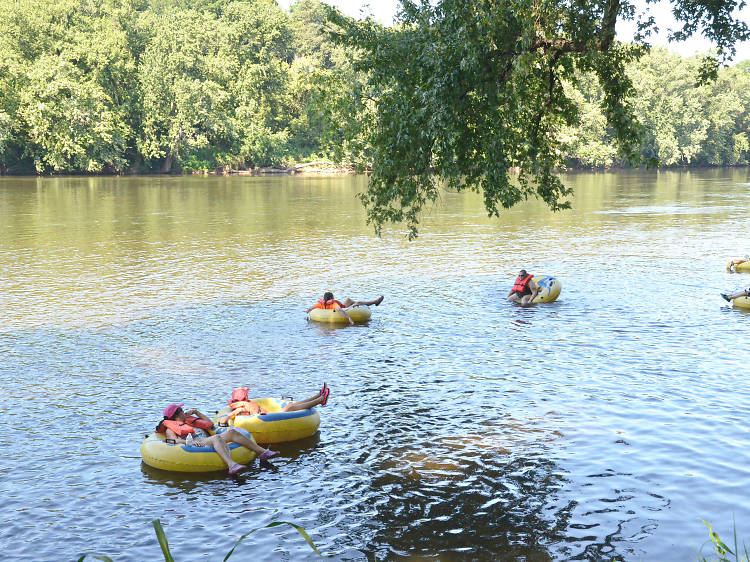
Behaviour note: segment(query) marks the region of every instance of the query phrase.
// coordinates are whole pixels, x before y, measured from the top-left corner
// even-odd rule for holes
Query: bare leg
[[[369,306],[373,305],[377,306],[383,301],[384,297],[380,296],[379,298],[373,300],[367,301],[360,301],[354,302],[347,298],[346,302],[352,303],[345,306],[359,306],[364,305]]]
[[[227,466],[230,467],[235,464],[233,460],[227,443],[218,435],[213,435],[203,440],[204,446],[212,446],[216,452]]]
[[[525,306],[532,304],[533,299],[537,296],[537,293],[530,293],[532,294],[524,295],[521,299],[521,303],[524,307]]]
[[[744,290],[746,291],[743,291],[732,294],[727,295],[728,299],[733,299],[744,296],[748,296],[749,293],[748,290]]]
[[[266,450],[258,445],[251,436],[250,439],[234,428],[232,428],[218,435],[218,437],[226,443],[232,442],[237,443],[261,455]]]
[[[513,302],[517,303],[520,302],[520,301],[519,297],[517,293],[513,293],[507,297],[507,301],[509,302]]]
[[[281,411],[286,412],[298,411],[308,409],[322,403],[324,397],[321,395],[316,395],[316,396],[303,400],[291,403],[286,405]]]

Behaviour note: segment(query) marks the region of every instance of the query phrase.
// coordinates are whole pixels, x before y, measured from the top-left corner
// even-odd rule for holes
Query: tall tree
[[[640,127],[632,108],[633,85],[626,73],[626,65],[644,53],[643,44],[623,44],[614,40],[617,20],[640,17],[628,0],[516,0],[504,3],[498,0],[453,0],[421,1],[403,0],[398,27],[384,28],[371,21],[356,22],[331,11],[330,20],[348,31],[339,38],[363,51],[358,67],[369,72],[369,93],[378,107],[367,129],[373,149],[373,172],[368,189],[362,196],[371,223],[379,231],[386,222],[406,222],[411,237],[416,236],[420,214],[427,203],[438,199],[441,184],[457,190],[470,189],[482,192],[488,215],[497,216],[501,207],[509,207],[530,196],[540,197],[554,210],[566,208],[569,191],[553,172],[563,161],[560,131],[579,123],[577,106],[565,90],[568,84],[578,85],[579,77],[592,72],[602,89],[601,108],[621,155],[632,161],[639,160]],[[682,39],[701,29],[718,47],[719,61],[731,55],[735,40],[748,38],[748,25],[733,18],[734,0],[674,0],[674,14],[685,23],[677,35]],[[702,67],[704,78],[716,70],[716,61]],[[646,20],[639,25],[644,35],[653,23]],[[521,170],[515,177],[511,169]]]
[[[302,154],[314,151],[343,163],[365,166],[368,158],[367,147],[361,132],[361,122],[371,109],[366,99],[360,95],[366,76],[354,68],[352,62],[355,57],[353,50],[332,41],[328,32],[327,9],[319,0],[301,0],[291,8],[291,23],[294,34],[295,59],[292,65],[291,100],[289,112],[293,119],[292,123],[293,141]]]

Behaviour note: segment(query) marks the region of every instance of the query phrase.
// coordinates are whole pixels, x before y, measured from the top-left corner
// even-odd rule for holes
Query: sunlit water
[[[375,238],[355,197],[367,178],[122,178],[0,179],[0,410],[6,431],[2,432],[0,547],[4,559],[71,560],[87,552],[136,561],[161,559],[151,520],[161,519],[176,560],[220,560],[243,533],[276,520],[302,525],[325,556],[339,560],[439,559],[444,560],[695,560],[708,537],[703,518],[723,535],[750,541],[750,457],[748,357],[749,314],[728,307],[718,292],[750,286],[750,275],[726,273],[726,260],[750,253],[750,171],[723,171],[570,175],[565,180],[576,189],[572,210],[553,214],[535,200],[487,220],[479,195],[447,193],[424,219],[419,240],[409,243],[397,229]],[[249,385],[256,396],[311,396],[325,380],[333,390],[316,437],[278,447],[282,455],[269,466],[254,465],[238,477],[166,473],[142,465],[138,448],[168,402],[179,401],[211,413],[224,404],[234,386]],[[333,329],[307,323],[303,311],[327,290],[357,299],[386,295],[367,326]],[[277,527],[252,533],[234,552],[240,560],[305,560],[317,557],[291,527]],[[523,309],[504,302],[518,268],[561,278],[564,290],[556,303]]]

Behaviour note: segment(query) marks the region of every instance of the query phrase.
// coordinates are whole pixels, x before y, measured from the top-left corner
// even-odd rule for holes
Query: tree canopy
[[[336,36],[360,54],[355,68],[367,73],[366,94],[375,107],[362,118],[361,126],[371,147],[373,172],[368,189],[362,196],[371,223],[379,230],[387,222],[405,222],[412,237],[416,235],[420,215],[427,204],[438,199],[441,186],[457,190],[471,189],[481,192],[490,217],[530,196],[540,197],[554,210],[566,208],[568,191],[554,171],[564,164],[569,150],[565,133],[582,125],[579,92],[596,88],[600,119],[590,124],[611,141],[620,157],[633,164],[642,160],[641,142],[647,129],[637,117],[634,82],[627,69],[647,52],[646,38],[655,25],[626,0],[515,0],[511,1],[403,0],[398,25],[387,29],[370,20],[355,21],[331,10],[328,20],[347,31]],[[712,40],[717,48],[714,56],[703,60],[693,79],[704,81],[717,75],[718,65],[733,54],[735,42],[749,37],[747,24],[733,18],[735,0],[673,0],[673,12],[683,25],[673,36],[682,40],[699,31]],[[615,25],[623,19],[639,21],[639,36],[634,44],[615,41]],[[698,141],[707,130],[708,124],[694,126],[685,122],[675,125],[674,138],[687,135]],[[660,156],[690,159],[696,147],[676,156],[669,152],[667,138],[659,138]],[[607,146],[601,145],[589,156],[594,162],[612,157]]]
[[[338,153],[329,137],[328,120],[341,116],[327,107],[325,100],[342,98],[358,80],[347,49],[333,43],[322,28],[327,14],[319,1],[300,0],[288,14],[273,0],[31,0],[23,2],[0,1],[0,172],[88,172],[159,171],[254,167],[319,156],[332,158]]]

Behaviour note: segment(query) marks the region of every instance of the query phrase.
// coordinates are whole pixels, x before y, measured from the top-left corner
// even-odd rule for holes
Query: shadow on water
[[[602,508],[579,514],[581,506],[569,493],[571,481],[555,462],[544,458],[507,455],[507,460],[499,465],[492,450],[466,459],[457,450],[455,459],[437,459],[413,454],[403,465],[383,464],[374,466],[371,488],[360,508],[362,514],[368,517],[369,535],[360,537],[369,560],[388,560],[396,558],[454,560],[629,560],[638,554],[630,545],[653,533],[657,524],[633,516],[629,503],[643,495],[638,490],[614,490],[611,497],[602,499]],[[646,494],[655,511],[668,508],[668,501],[656,494]],[[601,526],[589,519],[604,518],[612,520],[612,531],[603,535]],[[610,480],[631,475],[608,473],[590,477]]]
[[[467,459],[457,455],[458,462],[414,457],[402,466],[382,465],[373,472],[372,489],[362,507],[364,511],[373,513],[370,520],[373,534],[366,542],[373,559],[390,559],[396,556],[435,558],[442,560],[515,560],[522,558],[529,560],[552,560],[553,556],[546,546],[564,538],[570,506],[550,512],[549,499],[566,483],[553,462],[539,458],[510,457],[505,464],[488,471],[487,466],[491,452],[486,452]]]
[[[359,328],[365,328],[371,325],[373,321],[369,320],[365,322],[359,322],[352,325],[344,323],[336,324],[338,323],[321,323],[307,320],[309,327],[314,330],[316,334],[323,335],[335,335],[335,333],[341,330],[348,329],[355,330]]]

